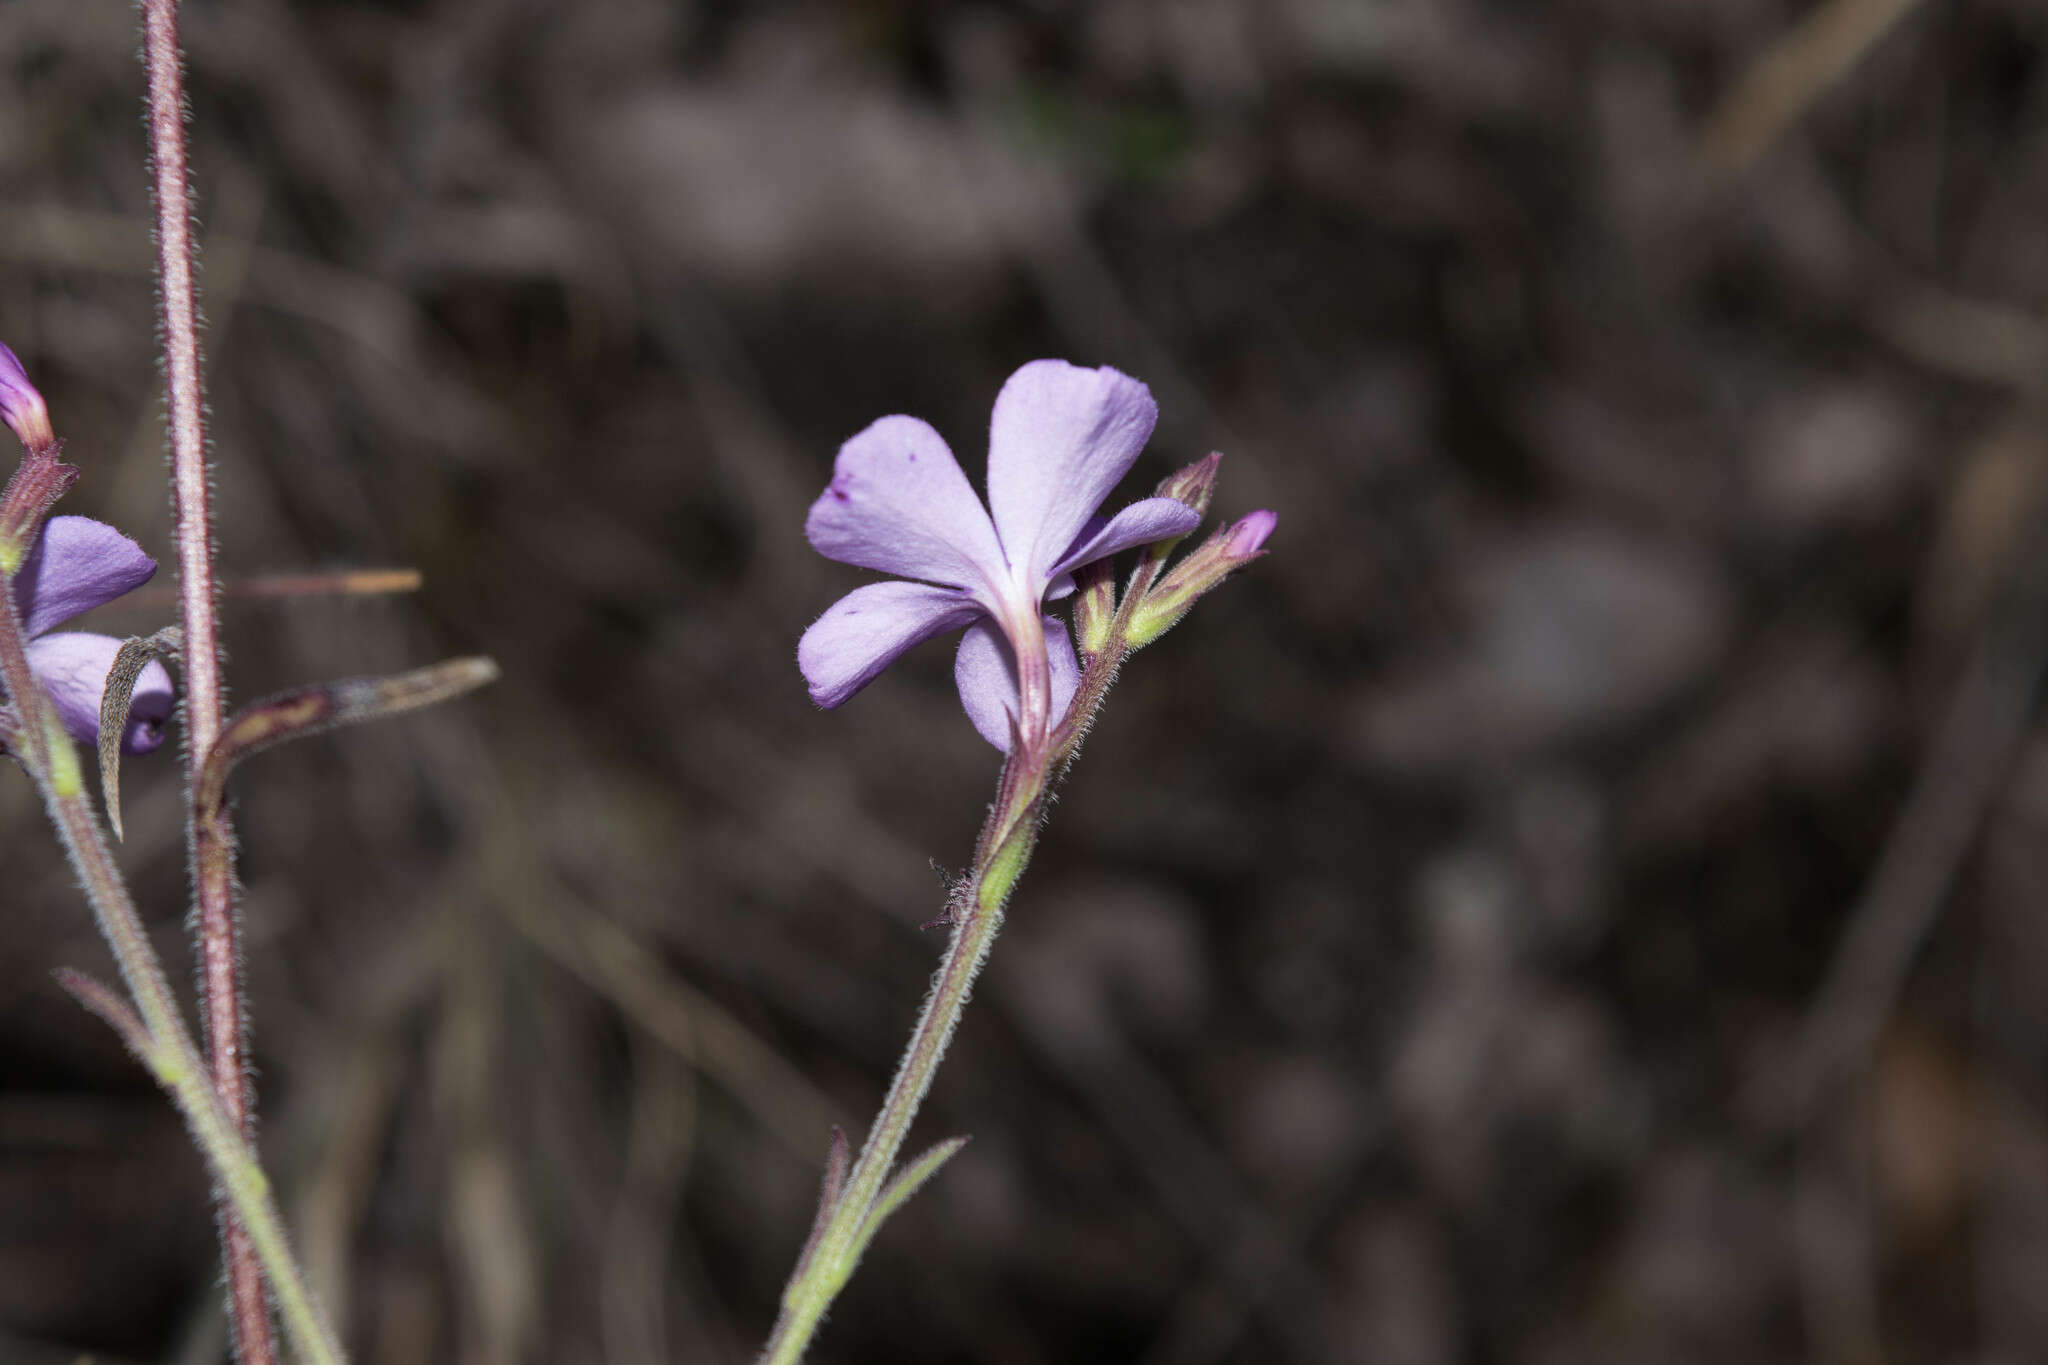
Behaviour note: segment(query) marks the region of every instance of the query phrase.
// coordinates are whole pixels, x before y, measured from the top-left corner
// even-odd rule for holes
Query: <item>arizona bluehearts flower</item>
[[[110,636],[81,632],[48,633],[54,626],[119,597],[145,582],[155,573],[157,563],[117,529],[86,517],[56,516],[46,521],[13,583],[16,605],[24,624],[30,668],[55,705],[68,733],[85,742],[96,740],[105,681],[123,641]],[[137,678],[122,747],[129,754],[148,753],[162,744],[175,699],[171,679],[161,664],[152,661]]]
[[[4,343],[0,343],[0,420],[14,431],[23,444],[34,450],[46,449],[55,441],[46,406],[41,395],[30,382],[16,354]]]
[[[993,405],[988,452],[988,507],[984,508],[944,440],[926,422],[907,416],[884,416],[841,446],[831,483],[809,512],[805,531],[815,549],[834,560],[902,577],[858,588],[834,604],[803,634],[797,658],[814,700],[828,709],[844,703],[910,647],[948,631],[967,627],[956,656],[955,679],[967,714],[983,737],[1007,751],[1013,728],[1030,749],[1042,744],[1079,684],[1078,662],[1065,624],[1045,606],[1073,591],[1072,571],[1125,549],[1183,535],[1199,523],[1200,513],[1172,497],[1148,497],[1105,519],[1097,508],[1132,465],[1153,431],[1158,411],[1147,386],[1110,368],[1084,369],[1055,359],[1027,363],[1006,382]]]

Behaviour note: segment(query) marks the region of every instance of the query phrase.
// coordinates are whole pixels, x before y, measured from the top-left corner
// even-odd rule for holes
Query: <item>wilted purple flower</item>
[[[96,740],[105,681],[123,641],[113,637],[83,632],[46,633],[54,626],[119,597],[150,579],[157,565],[139,546],[111,526],[82,516],[56,516],[46,521],[12,585],[26,635],[30,668],[56,706],[67,731],[84,742]],[[161,745],[175,699],[170,676],[160,663],[150,662],[137,679],[122,747],[129,754],[147,753]]]
[[[16,354],[4,343],[0,343],[0,420],[13,430],[25,446],[33,450],[45,450],[55,442],[45,402],[39,392],[29,380]]]
[[[984,509],[946,443],[927,423],[907,416],[883,417],[843,444],[831,483],[811,509],[805,530],[814,548],[831,559],[920,581],[886,581],[858,588],[834,604],[804,633],[797,656],[814,701],[827,708],[841,705],[911,646],[966,625],[954,671],[962,702],[977,731],[1006,750],[1013,725],[1029,747],[1042,741],[1078,686],[1078,663],[1065,624],[1043,607],[1073,590],[1072,571],[1129,547],[1187,534],[1201,519],[1195,510],[1168,496],[1140,500],[1108,519],[1096,515],[1099,505],[1134,462],[1154,427],[1158,410],[1146,386],[1108,367],[1089,371],[1055,359],[1027,363],[1007,381],[994,404],[989,441],[988,508]]]

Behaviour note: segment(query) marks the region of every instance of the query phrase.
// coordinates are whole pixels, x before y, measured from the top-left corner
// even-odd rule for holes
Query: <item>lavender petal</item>
[[[798,646],[798,662],[815,703],[829,709],[843,704],[908,649],[934,636],[960,626],[983,614],[983,607],[969,595],[954,589],[901,581],[889,581],[858,588],[835,603],[804,634]]]
[[[75,738],[89,744],[97,739],[100,708],[108,674],[122,645],[121,639],[97,634],[64,632],[40,636],[28,642],[27,653],[31,669],[55,705],[66,730]],[[133,692],[128,724],[123,736],[123,751],[132,754],[147,754],[163,744],[175,699],[170,675],[160,663],[151,662],[140,673]]]
[[[86,517],[55,516],[46,522],[15,580],[16,600],[27,634],[34,637],[79,614],[117,598],[150,579],[157,565],[136,543],[111,526]]]
[[[1154,497],[1131,504],[1106,521],[1093,519],[1073,545],[1049,570],[1055,577],[1131,547],[1186,535],[1200,523],[1201,514],[1172,497]]]
[[[1153,430],[1158,411],[1147,386],[1108,367],[1089,371],[1060,360],[1041,360],[1024,365],[1006,382],[995,403],[991,427],[988,476],[990,505],[1003,549],[1026,582],[1042,592],[1056,558],[1071,546],[1092,514],[1134,462]]]
[[[956,653],[955,679],[964,709],[979,734],[997,748],[1007,753],[1012,722],[1022,708],[1015,655],[1006,637],[991,621],[983,620],[968,628]],[[1063,717],[1078,688],[1080,673],[1078,660],[1065,622],[1054,615],[1043,616],[1050,676],[1052,716],[1055,724]]]
[[[805,534],[820,553],[841,562],[990,595],[1007,577],[1007,566],[988,515],[943,439],[926,423],[907,416],[882,417],[841,446],[831,483],[811,508]]]

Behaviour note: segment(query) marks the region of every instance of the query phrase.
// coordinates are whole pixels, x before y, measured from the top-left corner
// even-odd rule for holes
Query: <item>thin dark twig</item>
[[[1794,1119],[1807,1124],[1860,1075],[1941,908],[2030,721],[2048,660],[2048,508],[2036,508],[2032,533],[2010,585],[1983,630],[1912,790],[1806,1018],[1797,1059]]]
[[[1993,605],[1918,775],[1807,1014],[1796,1055],[1789,1117],[1800,1140],[1794,1223],[1809,1333],[1840,1357],[1882,1361],[1879,1298],[1869,1247],[1871,1213],[1855,1179],[1833,1179],[1833,1171],[1866,1169],[1869,1153],[1841,1149],[1861,1131],[1842,1116],[1864,1079],[1921,948],[1930,937],[2035,713],[2048,659],[2048,507],[2036,506],[2008,582]]]
[[[253,1112],[248,1075],[232,876],[232,827],[224,810],[203,821],[192,795],[222,724],[223,710],[210,479],[207,464],[195,265],[177,0],[143,0],[143,55],[147,78],[147,112],[155,218],[159,314],[171,466],[171,485],[184,649],[184,706],[188,787],[187,841],[196,905],[208,1064],[225,1112],[244,1137],[253,1140]],[[244,1365],[272,1365],[276,1358],[264,1285],[248,1233],[223,1199],[217,1206],[231,1295],[236,1357]]]

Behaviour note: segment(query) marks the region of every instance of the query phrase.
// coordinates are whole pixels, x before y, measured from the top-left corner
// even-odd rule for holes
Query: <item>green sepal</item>
[[[1075,645],[1083,663],[1102,652],[1111,641],[1116,609],[1116,599],[1113,564],[1106,558],[1084,566],[1075,572],[1076,593],[1073,618]]]

